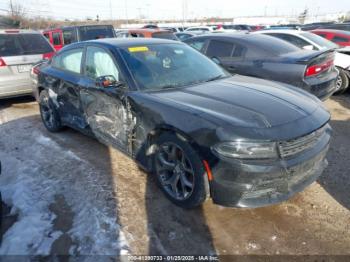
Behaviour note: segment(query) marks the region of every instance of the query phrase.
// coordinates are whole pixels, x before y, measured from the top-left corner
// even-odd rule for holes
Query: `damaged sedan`
[[[77,43],[65,47],[48,62],[37,67],[38,81],[36,92],[43,123],[50,132],[57,132],[68,126],[95,137],[104,144],[113,146],[136,160],[139,165],[156,176],[158,184],[168,198],[176,204],[185,208],[196,207],[209,197],[217,204],[234,207],[257,207],[274,204],[286,200],[315,181],[327,165],[326,155],[329,145],[331,133],[329,113],[317,98],[300,89],[276,82],[239,75],[231,75],[212,61],[187,45],[169,40],[153,39],[105,39]]]

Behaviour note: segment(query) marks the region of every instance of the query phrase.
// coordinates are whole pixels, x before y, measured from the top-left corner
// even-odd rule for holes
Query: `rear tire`
[[[337,94],[342,94],[347,91],[347,90],[349,86],[349,79],[347,75],[344,71],[344,70],[340,68],[336,68],[339,70],[339,74],[337,80],[336,79],[336,84],[338,88]]]
[[[178,206],[185,208],[194,208],[202,204],[205,200],[207,195],[205,175],[206,173],[200,158],[198,155],[188,142],[181,139],[175,134],[166,132],[160,135],[156,142],[158,147],[157,151],[154,155],[153,160],[154,171],[157,178],[158,184],[167,197],[169,199]]]
[[[39,105],[41,117],[44,124],[47,129],[51,132],[56,132],[60,131],[63,127],[61,123],[59,115],[49,95],[47,90],[44,90],[40,93],[39,98]]]

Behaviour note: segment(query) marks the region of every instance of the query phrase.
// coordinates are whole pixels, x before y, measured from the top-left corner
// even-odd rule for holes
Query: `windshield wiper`
[[[213,77],[205,81],[205,82],[209,82],[217,80],[226,77],[223,75],[218,75],[220,76]]]
[[[177,85],[164,85],[166,86],[162,86],[161,89],[170,89],[180,87]]]

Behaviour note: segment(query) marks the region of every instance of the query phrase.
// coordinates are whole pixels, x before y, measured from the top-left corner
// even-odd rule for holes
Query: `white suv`
[[[27,95],[32,93],[32,84],[30,76],[30,72],[32,65],[43,59],[49,59],[55,52],[53,48],[43,35],[36,31],[22,30],[14,30],[0,30],[0,98]]]

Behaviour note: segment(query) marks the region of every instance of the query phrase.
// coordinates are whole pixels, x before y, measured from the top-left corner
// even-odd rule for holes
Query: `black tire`
[[[44,124],[47,129],[51,132],[56,132],[61,131],[63,127],[61,123],[59,115],[55,107],[54,106],[52,101],[49,95],[47,90],[44,90],[40,93],[39,98],[39,105],[41,117]]]
[[[344,70],[340,68],[336,68],[339,70],[339,74],[337,80],[336,80],[337,82],[336,83],[339,89],[338,89],[336,93],[338,94],[342,94],[347,91],[347,90],[349,86],[349,79],[347,75],[344,71]]]
[[[207,186],[207,181],[205,176],[206,172],[199,156],[198,155],[188,142],[181,139],[175,134],[169,132],[165,132],[159,136],[156,142],[158,148],[153,157],[153,162],[154,172],[157,178],[157,183],[168,198],[177,205],[184,208],[194,208],[201,205],[205,201],[207,194],[206,190]],[[168,148],[172,146],[176,148],[175,152],[176,158],[183,159],[185,161],[176,160],[178,164],[173,167],[164,169],[163,163],[160,159],[162,156],[163,160],[166,153],[169,158],[169,153],[164,152],[164,148]],[[171,193],[174,184],[165,184],[172,179],[168,177],[173,177],[178,176],[176,184],[176,188],[187,192],[179,193],[176,198],[173,193]],[[187,172],[191,167],[194,172]],[[189,182],[192,183],[192,187],[188,187]],[[168,163],[172,162],[168,159],[167,159]],[[183,166],[182,171],[180,166]],[[186,191],[191,191],[190,193]],[[182,149],[182,153],[180,153]]]

